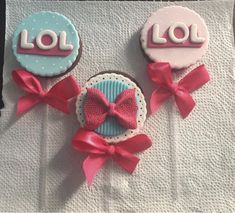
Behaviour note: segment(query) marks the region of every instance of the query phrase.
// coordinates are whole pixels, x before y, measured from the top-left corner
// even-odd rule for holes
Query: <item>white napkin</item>
[[[224,212],[235,211],[235,184],[234,179],[235,165],[235,89],[233,31],[232,27],[233,1],[161,3],[157,2],[111,2],[39,1],[29,1],[7,0],[7,19],[4,74],[4,88],[3,92],[5,104],[0,122],[0,211],[51,211],[66,212],[70,211],[87,212],[160,212],[164,211],[177,212],[202,212],[211,211]],[[175,4],[185,6],[194,10],[204,18],[209,29],[210,35],[209,51],[198,64],[205,63],[210,73],[211,81],[202,88],[194,92],[193,96],[197,103],[196,107],[189,117],[183,120],[171,102],[165,104],[156,115],[148,118],[143,131],[152,137],[153,145],[150,149],[139,155],[141,160],[134,174],[130,175],[122,171],[117,165],[110,162],[98,173],[91,188],[87,187],[81,167],[84,156],[73,150],[70,145],[70,141],[79,126],[75,114],[67,116],[45,105],[39,105],[21,117],[16,118],[15,112],[16,99],[24,93],[11,80],[11,69],[19,67],[11,50],[11,41],[14,30],[24,17],[41,10],[50,10],[59,12],[70,18],[80,33],[84,46],[81,60],[74,70],[68,74],[73,74],[81,84],[94,75],[105,70],[120,70],[133,76],[140,84],[148,100],[154,85],[150,84],[145,71],[146,61],[139,47],[139,31],[147,18],[151,13],[161,7]],[[43,84],[48,86],[54,84],[58,79],[44,80]],[[183,72],[178,72],[176,78],[183,76],[196,65]]]

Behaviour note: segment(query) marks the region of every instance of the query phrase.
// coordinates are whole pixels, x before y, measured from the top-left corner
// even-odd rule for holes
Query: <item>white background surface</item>
[[[146,96],[148,102],[151,91],[155,88],[149,81],[145,72],[146,61],[140,49],[139,42],[139,30],[151,12],[171,3],[145,2],[61,2],[17,1],[7,0],[7,20],[3,95],[6,107],[3,111],[0,124],[0,211],[39,211],[41,207],[46,211],[111,212],[159,212],[163,211],[194,212],[207,211],[228,212],[235,211],[235,95],[235,80],[233,72],[233,58],[234,52],[232,26],[232,18],[233,2],[185,2],[177,4],[191,8],[200,14],[205,20],[208,26],[210,34],[209,50],[203,59],[198,64],[205,63],[210,73],[211,81],[201,89],[193,93],[197,106],[187,119],[183,120],[171,102],[165,104],[156,115],[148,118],[145,127],[142,131],[151,136],[153,140],[153,147],[140,155],[141,161],[133,175],[126,174],[114,164],[108,163],[96,177],[94,183],[89,190],[85,182],[81,167],[84,156],[70,148],[70,139],[79,127],[75,114],[67,116],[43,105],[38,106],[20,118],[15,118],[15,105],[18,97],[23,94],[12,81],[10,76],[12,69],[20,66],[16,62],[11,49],[11,37],[16,27],[24,17],[41,10],[50,10],[59,12],[70,18],[80,33],[83,43],[83,53],[80,62],[71,73],[76,76],[77,80],[82,84],[93,75],[105,70],[120,70],[133,76],[140,84]],[[42,80],[44,85],[51,85],[59,79]],[[185,71],[176,73],[177,78],[192,70],[194,66]]]

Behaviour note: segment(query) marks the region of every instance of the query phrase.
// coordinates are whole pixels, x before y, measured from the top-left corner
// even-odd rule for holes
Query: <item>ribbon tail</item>
[[[19,98],[17,105],[17,113],[16,111],[17,116],[19,116],[28,111],[40,102],[40,100],[37,96],[33,95],[25,95],[27,96],[23,96]]]
[[[104,165],[108,158],[107,156],[103,156],[94,154],[91,154],[84,160],[83,165],[83,170],[89,187],[90,185],[91,187],[92,182],[94,178],[98,172],[102,167]]]
[[[195,102],[192,97],[189,93],[184,93],[179,96],[176,95],[175,98],[176,104],[179,110],[182,117],[185,118],[188,116],[195,106]]]
[[[150,101],[150,109],[152,114],[156,112],[160,107],[171,95],[169,92],[164,89],[160,88],[159,89],[154,91],[151,96]]]
[[[128,153],[126,154],[121,154],[121,156],[117,156],[113,157],[113,159],[120,167],[126,171],[131,174],[133,173],[137,165],[140,160],[137,156],[136,156],[132,154]]]

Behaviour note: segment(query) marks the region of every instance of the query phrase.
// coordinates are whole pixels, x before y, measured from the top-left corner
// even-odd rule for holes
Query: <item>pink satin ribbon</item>
[[[151,80],[157,84],[160,87],[152,93],[150,101],[150,108],[152,113],[156,112],[159,108],[169,97],[173,95],[181,115],[184,118],[188,116],[195,106],[195,102],[190,94],[192,91],[196,90],[202,86],[210,80],[208,72],[203,64],[196,68],[188,74],[182,79],[177,83],[173,83],[172,71],[169,63],[152,63],[147,66],[147,71]]]
[[[120,125],[121,125],[127,129],[135,129],[137,126],[137,122],[136,120],[138,108],[136,101],[135,93],[135,89],[128,89],[119,94],[116,99],[114,103],[110,103],[105,96],[100,90],[93,88],[88,88],[85,100],[84,107],[84,113],[86,122],[85,127],[90,130],[93,130],[99,127],[105,120],[107,116],[112,116],[116,118]]]
[[[151,141],[148,136],[143,134],[137,135],[129,139],[120,142],[116,144],[109,144],[99,135],[92,131],[84,129],[79,129],[76,134],[72,140],[72,146],[77,150],[83,152],[88,153],[88,157],[84,160],[83,165],[83,170],[87,181],[89,186],[92,184],[93,179],[97,173],[102,167],[109,158],[113,159],[119,166],[129,173],[132,173],[135,169],[140,159],[133,154],[135,153],[143,151],[147,149],[152,145]]]
[[[19,69],[12,72],[12,76],[17,85],[27,93],[29,93],[24,96],[20,97],[17,106],[17,115],[20,115],[28,111],[36,105],[42,102],[44,102],[57,109],[65,113],[70,113],[70,103],[74,97],[78,96],[80,89],[75,80],[71,75],[67,77],[56,84],[47,92],[44,91],[38,79],[32,74],[23,69]]]

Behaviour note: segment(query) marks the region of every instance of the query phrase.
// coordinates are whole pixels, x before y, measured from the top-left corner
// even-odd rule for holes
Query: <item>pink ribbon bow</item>
[[[124,127],[128,129],[134,129],[137,127],[137,123],[136,119],[138,108],[136,101],[135,93],[135,89],[129,89],[125,90],[116,97],[115,103],[110,103],[105,96],[100,90],[93,88],[88,88],[86,97],[84,105],[84,110],[86,125],[86,129],[93,130],[99,127],[105,120],[107,116],[114,116],[120,124]]]
[[[150,108],[152,113],[156,112],[159,108],[169,97],[173,95],[175,99],[176,105],[177,105],[181,115],[183,118],[187,117],[194,107],[195,106],[195,102],[190,94],[192,91],[196,90],[202,86],[210,80],[209,75],[204,65],[202,65],[196,68],[188,74],[182,79],[177,83],[173,83],[171,68],[169,63],[153,63],[148,65],[147,71],[151,80],[157,84],[160,87],[152,93],[150,101]]]
[[[88,157],[84,160],[83,165],[83,170],[87,181],[89,186],[92,184],[93,179],[97,173],[102,167],[109,158],[113,159],[119,166],[129,173],[132,173],[135,169],[140,159],[133,154],[135,153],[143,151],[147,149],[152,145],[151,141],[148,136],[143,134],[137,135],[124,141],[122,141],[116,144],[109,144],[100,136],[94,132],[84,129],[79,129],[76,134],[72,140],[72,146],[77,150],[83,152],[88,153]]]
[[[17,115],[20,115],[24,113],[29,110],[36,105],[42,102],[44,102],[57,109],[65,113],[70,113],[70,103],[74,97],[78,96],[80,89],[76,82],[72,76],[67,77],[56,84],[47,92],[44,91],[38,79],[32,74],[22,69],[12,71],[12,76],[17,85],[26,92],[29,93],[24,96],[20,97],[17,106]]]

